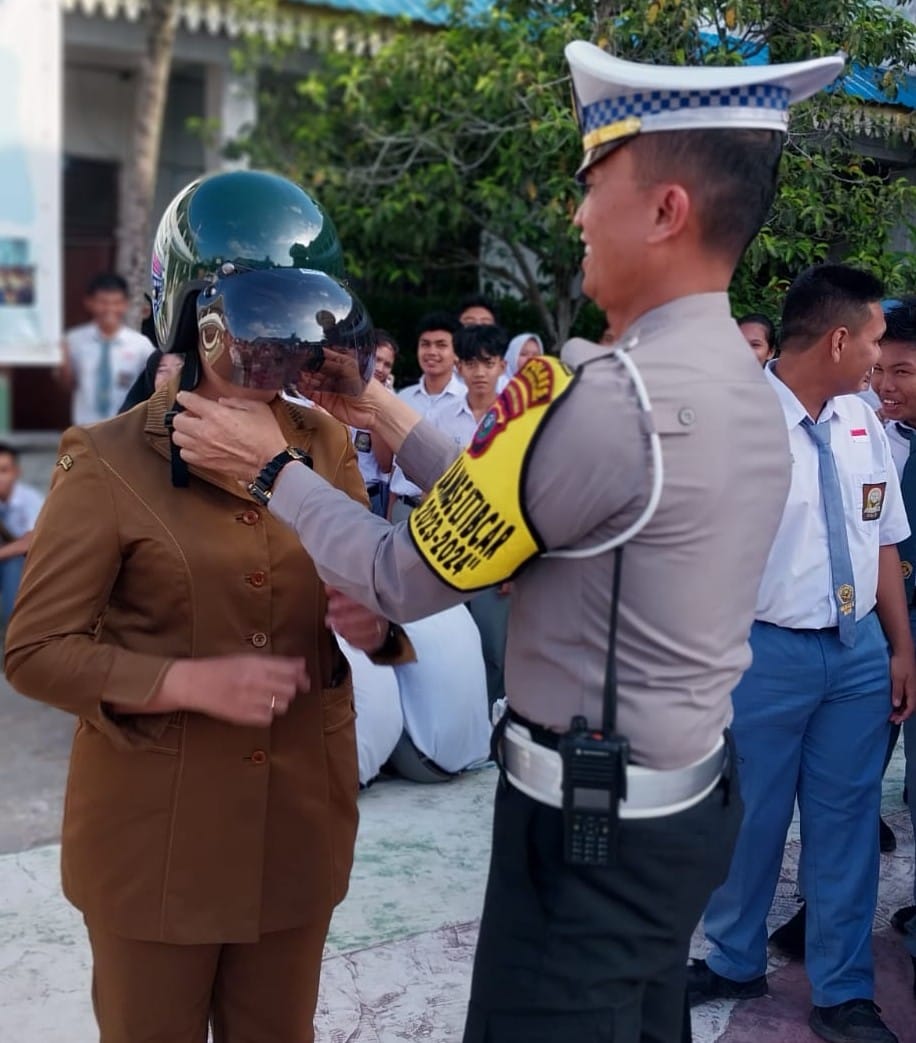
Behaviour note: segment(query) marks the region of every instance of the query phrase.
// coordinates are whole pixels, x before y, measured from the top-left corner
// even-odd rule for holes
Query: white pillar
[[[213,127],[213,133],[208,135],[205,150],[206,171],[238,168],[246,165],[245,160],[228,160],[222,155],[224,147],[254,123],[257,115],[256,75],[252,73],[238,73],[227,65],[207,64],[206,69],[205,93],[206,117],[209,127]]]

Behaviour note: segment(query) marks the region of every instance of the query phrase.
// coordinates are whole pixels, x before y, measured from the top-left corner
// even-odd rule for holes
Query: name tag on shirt
[[[879,483],[863,484],[862,489],[862,521],[876,521],[880,518],[885,500],[886,482]]]

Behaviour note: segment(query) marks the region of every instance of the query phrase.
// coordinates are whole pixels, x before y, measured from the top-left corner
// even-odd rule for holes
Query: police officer
[[[880,304],[882,284],[871,274],[840,265],[823,265],[802,273],[788,291],[783,309],[781,355],[765,371],[785,414],[793,460],[792,485],[761,583],[751,640],[753,663],[734,693],[734,736],[741,764],[745,817],[727,881],[711,899],[704,920],[711,953],[691,966],[689,985],[692,1002],[766,994],[766,919],[779,875],[786,834],[797,798],[801,817],[802,841],[800,878],[807,901],[806,964],[815,1004],[808,1023],[816,1034],[835,1043],[894,1043],[896,1036],[884,1025],[874,1004],[874,974],[871,939],[878,884],[878,815],[890,717],[899,723],[912,709],[916,676],[897,546],[909,530],[888,442],[874,411],[855,394],[877,360],[885,323]]]
[[[6,644],[6,674],[16,690],[77,715],[63,824],[62,863],[65,893],[85,918],[93,955],[93,1001],[104,1043],[202,1043],[211,1024],[215,1043],[310,1043],[323,945],[333,907],[346,893],[356,828],[357,764],[350,674],[328,624],[383,663],[405,658],[408,648],[378,615],[327,594],[296,535],[251,500],[244,488],[213,473],[184,467],[171,450],[168,425],[177,389],[174,383],[115,420],[66,432],[53,485],[35,534]],[[320,411],[299,409],[280,399],[289,368],[318,367],[343,349],[358,354],[363,376],[371,365],[371,332],[358,301],[332,276],[303,267],[337,267],[342,254],[332,224],[301,188],[273,175],[247,171],[216,175],[188,186],[167,210],[157,234],[153,267],[158,327],[164,349],[186,354],[180,380],[207,396],[235,393],[263,405],[330,483],[367,515],[364,490],[346,429]]]
[[[838,58],[767,68],[683,69],[625,63],[582,41],[568,47],[585,151],[581,174],[588,191],[575,219],[584,243],[584,290],[611,319],[620,351],[573,339],[563,350],[563,360],[533,358],[489,412],[464,454],[406,406],[373,387],[358,401],[318,394],[344,420],[382,433],[413,480],[431,492],[405,526],[366,518],[302,465],[289,465],[275,479],[263,468],[285,444],[266,411],[249,404],[216,405],[182,395],[189,415],[176,421],[176,440],[188,460],[269,487],[271,513],[293,526],[326,580],[392,618],[411,619],[465,599],[474,591],[515,575],[505,675],[510,710],[500,745],[504,774],[497,789],[491,864],[464,1043],[561,1043],[581,1039],[676,1041],[683,1037],[685,958],[691,933],[712,890],[724,878],[741,814],[723,733],[731,717],[730,692],[749,663],[748,642],[756,588],[788,487],[789,457],[778,404],[730,314],[726,290],[738,259],[764,219],[773,195],[788,105],[830,83],[843,65]],[[568,785],[580,776],[573,751],[599,748],[609,769],[625,771],[627,799],[602,770],[600,784]],[[622,743],[607,736],[605,703],[613,708],[616,670],[616,729],[630,744],[625,769]],[[616,648],[608,638],[616,580],[620,586]]]

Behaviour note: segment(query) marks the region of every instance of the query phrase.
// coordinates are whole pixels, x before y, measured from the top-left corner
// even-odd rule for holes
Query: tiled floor
[[[424,787],[403,783],[383,783],[361,797],[362,822],[351,891],[335,917],[327,949],[317,1021],[319,1043],[459,1043],[486,871],[494,771],[485,769],[449,785]],[[96,1038],[88,995],[89,960],[80,918],[59,896],[57,847],[53,845],[0,857],[0,1039],[26,1043],[87,1043]],[[881,1006],[903,1043],[916,1043],[916,1007],[909,990],[909,963],[886,921],[895,908],[910,901],[914,864],[909,819],[900,802],[900,753],[887,779],[885,807],[901,841],[897,854],[882,857],[882,884],[875,939]],[[695,1043],[800,1043],[815,1039],[806,1029],[809,996],[801,967],[774,963],[771,969],[772,996],[734,1009],[728,1004],[711,1005],[695,1013]],[[773,918],[776,923],[792,911],[797,836],[792,835]]]

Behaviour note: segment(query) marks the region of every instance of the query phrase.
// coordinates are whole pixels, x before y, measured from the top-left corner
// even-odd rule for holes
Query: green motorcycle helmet
[[[151,265],[153,315],[161,351],[185,354],[182,387],[195,387],[199,348],[221,376],[240,386],[281,387],[293,384],[301,367],[315,368],[321,357],[316,335],[316,316],[332,306],[337,330],[343,325],[353,335],[333,346],[353,354],[348,392],[359,393],[352,379],[354,371],[368,381],[372,372],[372,327],[364,308],[342,281],[344,268],[342,248],[332,221],[319,204],[298,185],[273,173],[246,170],[221,173],[198,179],[179,192],[166,209],[155,236]],[[207,315],[206,337],[200,321]]]

